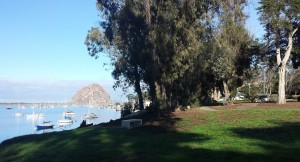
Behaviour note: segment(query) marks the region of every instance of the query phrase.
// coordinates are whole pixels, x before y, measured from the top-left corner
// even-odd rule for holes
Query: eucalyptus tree
[[[211,84],[216,86],[216,82],[222,82],[228,94],[227,84],[241,79],[249,65],[249,54],[247,45],[250,41],[248,34],[244,27],[245,16],[242,11],[246,2],[239,2],[230,0],[224,1],[216,1],[182,0],[178,1],[170,0],[142,0],[97,0],[97,6],[102,17],[100,24],[100,28],[92,28],[89,32],[86,40],[86,44],[91,56],[96,58],[103,53],[108,53],[114,68],[112,74],[116,81],[115,86],[127,87],[133,85],[139,97],[140,108],[143,101],[140,83],[143,82],[148,87],[152,102],[157,109],[158,107],[158,97],[162,102],[165,107],[175,106],[178,104],[188,104],[197,98],[206,91],[206,86]],[[215,26],[207,26],[207,13],[215,9],[220,9]],[[213,79],[209,78],[213,75]]]
[[[286,64],[290,58],[291,52],[293,48],[293,42],[295,38],[295,33],[299,30],[300,24],[300,0],[290,0],[286,1],[280,0],[260,0],[260,6],[258,10],[260,14],[260,20],[264,27],[266,31],[265,37],[267,41],[268,47],[268,51],[271,52],[276,59],[278,70],[279,81],[278,86],[278,104],[282,104],[286,103],[285,96],[285,82]]]
[[[251,44],[253,41],[245,27],[245,22],[247,17],[243,11],[243,8],[247,5],[247,1],[242,1],[227,0],[223,1],[217,1],[217,14],[211,14],[216,17],[209,18],[216,21],[213,22],[212,35],[212,40],[211,42],[213,47],[213,54],[209,56],[209,66],[210,71],[214,74],[215,82],[222,82],[221,90],[225,96],[226,103],[231,95],[231,91],[235,90],[237,86],[241,86],[243,81],[247,76],[247,72],[250,67],[252,57],[251,48]]]
[[[115,83],[115,87],[124,87],[133,86],[139,97],[139,107],[143,110],[143,97],[140,83],[143,79],[144,71],[142,68],[143,61],[142,55],[145,48],[146,31],[146,27],[143,16],[141,12],[142,8],[142,4],[137,1],[133,1],[129,0],[125,1],[115,0],[97,0],[97,6],[103,19],[100,23],[101,29],[97,28],[93,28],[89,31],[85,44],[87,45],[90,55],[97,58],[101,53],[105,52],[109,53],[109,57],[111,58],[111,63],[114,67],[112,75],[116,81]]]

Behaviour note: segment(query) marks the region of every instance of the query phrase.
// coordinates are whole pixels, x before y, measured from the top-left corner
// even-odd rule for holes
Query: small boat
[[[39,118],[44,118],[44,114],[40,113],[32,113],[34,114],[29,114],[25,116],[28,118],[36,119]]]
[[[17,117],[21,117],[23,115],[20,110],[20,103],[18,106],[18,112],[15,113],[16,118]]]
[[[66,127],[72,125],[72,123],[58,123],[58,126],[61,127]]]
[[[98,118],[96,114],[92,113],[89,113],[85,115],[86,120],[87,119],[91,119]]]
[[[33,113],[31,114],[26,115],[27,118],[33,119],[44,118],[44,114],[42,113],[35,113],[34,110],[36,108],[33,108]],[[41,108],[41,107],[40,106],[40,108]]]
[[[73,111],[69,110],[64,112],[63,111],[62,115],[67,116],[75,115],[75,113]]]
[[[62,119],[57,121],[59,122],[57,123],[73,123],[73,120],[69,119]]]
[[[22,113],[20,112],[16,112],[15,115],[17,117],[21,117],[22,115]]]
[[[37,130],[46,129],[48,129],[53,128],[54,124],[52,124],[49,122],[43,122],[43,124],[37,124],[36,126]]]
[[[96,114],[92,113],[90,113],[90,108],[93,106],[90,104],[90,100],[89,99],[88,112],[89,113],[85,114],[84,118],[85,116],[85,119],[93,119],[98,118]]]

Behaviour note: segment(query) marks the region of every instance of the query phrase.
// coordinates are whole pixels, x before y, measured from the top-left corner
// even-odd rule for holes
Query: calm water
[[[0,104],[0,142],[10,138],[22,135],[33,134],[38,134],[46,132],[60,131],[73,129],[78,127],[84,118],[84,115],[88,113],[88,112],[96,114],[98,118],[87,120],[87,124],[89,123],[98,124],[104,122],[106,122],[120,118],[120,112],[113,109],[101,109],[97,108],[77,107],[69,107],[67,108],[59,107],[35,108],[34,111],[36,113],[40,112],[44,114],[44,118],[38,119],[34,119],[26,118],[26,114],[32,114],[33,112],[33,108],[30,107],[20,108],[20,112],[24,115],[20,117],[16,117],[14,113],[18,112],[18,106],[10,106],[13,109],[5,109],[9,106],[2,106]],[[58,126],[57,121],[65,117],[61,114],[66,110],[71,110],[76,113],[73,117],[74,122],[68,125],[62,126]],[[36,130],[35,125],[43,122],[44,121],[51,121],[54,125],[54,129],[40,130]]]

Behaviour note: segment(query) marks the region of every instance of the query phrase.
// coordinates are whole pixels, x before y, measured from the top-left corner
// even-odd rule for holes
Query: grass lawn
[[[266,109],[226,110],[210,112],[197,109],[193,109],[185,112],[177,112],[167,117],[147,121],[143,127],[126,130],[118,127],[105,127],[97,126],[61,132],[57,132],[39,135],[30,135],[14,138],[3,142],[0,146],[0,161],[95,161],[203,161],[208,162],[217,161],[244,162],[251,161],[256,162],[263,161],[282,162],[300,161],[300,110],[282,110],[278,109],[274,110]]]

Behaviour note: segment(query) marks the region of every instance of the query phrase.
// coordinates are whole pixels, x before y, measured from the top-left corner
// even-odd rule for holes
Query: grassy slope
[[[158,126],[147,126],[128,130],[115,127],[93,127],[61,132],[38,135],[30,135],[16,138],[6,141],[0,145],[0,161],[30,161],[34,160],[39,161],[209,161],[234,161],[238,162],[243,161],[300,161],[300,111],[284,110],[238,110],[211,112],[206,112],[198,110],[192,110],[173,121],[173,125],[178,131],[168,131]]]

